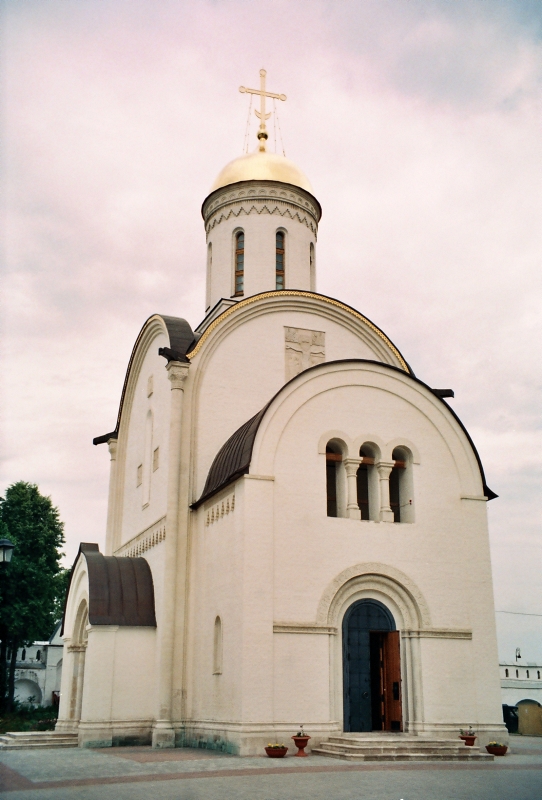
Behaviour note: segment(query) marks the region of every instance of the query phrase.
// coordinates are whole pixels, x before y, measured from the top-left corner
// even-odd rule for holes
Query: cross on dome
[[[261,152],[266,150],[265,142],[268,137],[265,121],[271,116],[271,112],[266,114],[266,97],[283,101],[287,99],[286,95],[273,93],[266,91],[266,69],[260,69],[260,89],[253,89],[242,86],[238,88],[241,93],[247,93],[260,96],[260,111],[255,110],[255,114],[260,120],[259,130],[257,136],[260,143],[259,148]]]

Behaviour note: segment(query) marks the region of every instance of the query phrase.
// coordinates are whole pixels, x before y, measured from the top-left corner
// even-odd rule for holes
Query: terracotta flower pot
[[[308,753],[304,752],[305,747],[306,747],[308,742],[311,737],[309,736],[292,736],[293,741],[298,748],[298,752],[295,755],[295,757],[308,757]]]
[[[289,748],[285,747],[281,748],[265,747],[265,750],[268,757],[273,758],[283,758],[286,754]]]
[[[504,756],[509,748],[505,745],[486,745],[486,751],[491,754],[495,756]]]
[[[464,741],[466,746],[474,746],[475,741],[477,737],[476,736],[476,735],[471,736],[467,735],[460,735],[460,739]]]

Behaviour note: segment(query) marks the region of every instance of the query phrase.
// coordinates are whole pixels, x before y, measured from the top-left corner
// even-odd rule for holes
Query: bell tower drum
[[[220,173],[202,207],[207,240],[207,267],[206,312],[212,309],[223,299],[232,300],[282,288],[316,291],[315,248],[321,208],[306,177],[296,165],[284,156],[267,152],[267,141],[265,101],[267,97],[285,101],[285,96],[267,92],[265,88],[265,70],[260,70],[261,86],[259,90],[241,87],[239,91],[260,96],[258,149],[231,161]]]

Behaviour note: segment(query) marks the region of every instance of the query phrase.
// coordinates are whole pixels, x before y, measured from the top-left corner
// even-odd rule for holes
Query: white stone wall
[[[158,348],[170,345],[166,335],[162,333],[151,339],[142,355],[141,361],[131,378],[131,390],[126,400],[117,454],[118,463],[117,467],[120,471],[119,482],[123,484],[120,500],[121,507],[117,527],[114,551],[167,514],[167,500],[168,448],[170,387],[165,366],[167,361],[158,355]],[[155,450],[158,449],[158,467],[156,468]],[[138,479],[138,468],[142,473]]]
[[[367,324],[323,299],[276,296],[268,300],[260,300],[238,309],[214,331],[191,367],[186,391],[190,393],[190,425],[195,428],[197,438],[192,457],[192,501],[201,495],[209,468],[218,450],[235,430],[261,409],[286,382],[286,329],[292,327],[325,332],[325,361],[348,358],[373,359],[400,366],[399,360],[386,344]]]
[[[505,663],[501,662],[499,666],[501,681],[501,687],[502,703],[507,705],[514,706],[522,700],[534,700],[542,705],[542,664],[536,662],[521,664],[515,662]]]
[[[362,597],[375,597],[390,608],[403,635],[402,648],[404,718],[408,730],[455,737],[458,728],[473,723],[482,742],[503,734],[486,512],[478,464],[464,434],[443,404],[430,392],[404,375],[371,365],[330,365],[299,376],[278,396],[264,418],[256,440],[250,474],[235,484],[236,513],[208,527],[204,523],[213,498],[199,510],[193,542],[191,641],[195,644],[189,682],[191,732],[204,738],[220,728],[222,737],[237,741],[244,752],[256,751],[273,731],[288,730],[302,721],[317,736],[342,727],[341,619],[349,604]],[[354,452],[365,439],[381,442],[382,460],[390,460],[393,448],[402,443],[414,452],[413,477],[416,512],[414,523],[373,522],[326,517],[325,456],[320,442],[339,429]],[[212,629],[217,614],[224,618],[224,667],[222,676],[212,676]]]

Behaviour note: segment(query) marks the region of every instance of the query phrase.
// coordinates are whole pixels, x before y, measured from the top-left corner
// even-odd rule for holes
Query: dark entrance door
[[[343,621],[343,649],[344,731],[366,731],[377,730],[398,731],[402,730],[399,633],[395,629],[395,623],[392,615],[384,605],[375,600],[363,600],[355,603],[348,609]]]

